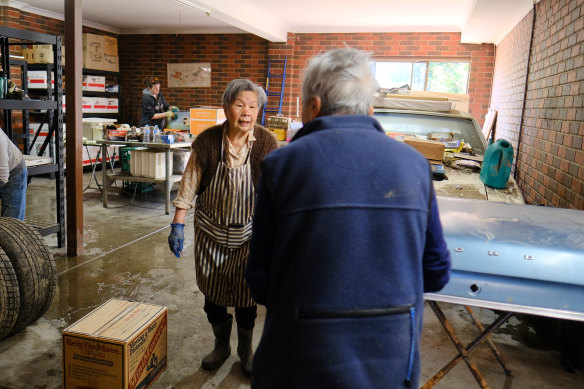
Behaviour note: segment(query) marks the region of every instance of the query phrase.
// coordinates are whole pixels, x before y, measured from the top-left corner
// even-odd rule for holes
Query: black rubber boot
[[[228,320],[212,326],[215,337],[215,349],[202,360],[202,368],[206,370],[214,370],[220,367],[231,354],[230,341],[230,337],[233,318],[230,316]]]
[[[237,353],[240,358],[241,362],[241,366],[242,372],[244,376],[249,378],[251,375],[252,362],[253,358],[252,345],[253,329],[247,330],[238,325],[237,327],[238,333],[238,342]]]

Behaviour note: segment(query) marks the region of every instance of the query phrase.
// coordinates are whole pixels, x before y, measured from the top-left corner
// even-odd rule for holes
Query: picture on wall
[[[168,85],[169,88],[202,88],[211,86],[211,64],[207,62],[207,63],[167,63]]]

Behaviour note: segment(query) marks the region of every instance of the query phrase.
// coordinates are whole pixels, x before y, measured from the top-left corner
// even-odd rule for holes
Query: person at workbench
[[[251,295],[244,276],[244,270],[248,255],[255,196],[260,174],[260,162],[268,153],[277,148],[277,140],[268,130],[256,123],[258,114],[267,98],[263,89],[247,79],[234,79],[227,87],[223,95],[223,107],[227,120],[202,132],[193,142],[191,155],[181,181],[178,194],[173,203],[176,209],[168,241],[171,250],[178,258],[183,248],[185,217],[196,195],[194,219],[196,277],[199,288],[205,297],[204,309],[215,336],[215,349],[201,361],[204,370],[218,369],[230,355],[230,337],[232,325],[232,315],[227,312],[227,307],[234,307],[238,339],[237,353],[241,360],[242,373],[249,378],[252,361],[252,336],[257,314],[257,306]]]
[[[302,85],[302,127],[289,144],[270,153],[261,163],[262,175],[258,190],[246,275],[254,300],[267,307],[264,328],[252,365],[251,388],[418,388],[420,365],[419,343],[422,327],[423,293],[440,291],[448,281],[450,273],[450,255],[444,238],[433,187],[430,167],[426,159],[411,147],[388,137],[379,123],[371,116],[373,99],[377,86],[369,66],[370,57],[357,49],[343,48],[321,54],[310,61]]]
[[[147,125],[152,126],[158,125],[159,129],[162,130],[165,128],[167,122],[176,116],[177,107],[169,105],[160,91],[160,80],[156,77],[150,77],[145,80],[145,88],[142,92],[142,111],[139,126],[142,127]]]
[[[24,221],[26,202],[26,196],[28,172],[23,155],[19,148],[11,141],[0,127],[0,194],[1,210],[0,215],[3,217],[10,217],[19,219]]]

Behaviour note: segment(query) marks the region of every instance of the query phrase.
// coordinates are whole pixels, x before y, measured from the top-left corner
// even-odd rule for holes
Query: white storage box
[[[90,113],[94,112],[93,109],[93,104],[94,98],[92,97],[84,97],[86,96],[82,97],[82,112],[85,113]]]
[[[130,174],[134,176],[141,176],[142,174],[142,154],[144,149],[133,149],[135,150],[130,150]]]
[[[34,70],[27,71],[27,76],[28,88],[33,89],[47,89],[48,87],[47,71],[43,70],[38,71]],[[51,87],[54,88],[54,72],[51,72]]]
[[[106,111],[109,113],[118,113],[118,98],[108,98],[107,100]]]
[[[158,151],[146,150],[141,154],[142,162],[142,169],[141,176],[158,179],[164,178],[166,174],[166,170],[165,151]],[[172,172],[172,159],[170,159],[170,168]]]
[[[88,91],[105,92],[106,88],[105,83],[105,77],[103,76],[84,75],[82,81],[82,91]]]

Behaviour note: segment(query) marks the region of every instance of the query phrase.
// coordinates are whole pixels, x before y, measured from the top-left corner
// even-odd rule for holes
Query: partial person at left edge
[[[22,153],[18,147],[9,139],[2,129],[0,129],[0,193],[1,211],[0,215],[3,217],[10,217],[24,220],[26,204],[26,194],[28,173],[25,161]]]
[[[164,129],[167,122],[171,120],[178,110],[177,107],[169,105],[163,96],[160,90],[160,80],[156,77],[149,77],[144,82],[146,87],[142,92],[142,111],[139,126],[158,126],[160,130]]]

